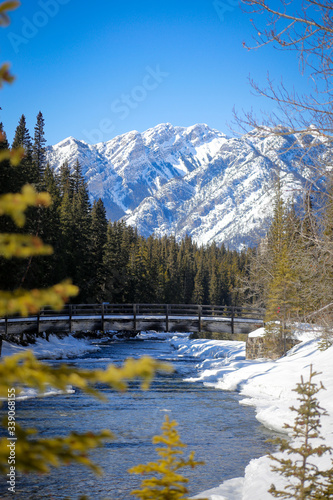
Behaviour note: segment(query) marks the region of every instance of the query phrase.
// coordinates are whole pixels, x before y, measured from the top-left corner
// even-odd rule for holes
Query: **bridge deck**
[[[236,307],[207,305],[151,304],[88,304],[79,305],[68,305],[60,312],[51,311],[50,308],[44,308],[39,314],[24,318],[18,317],[4,318],[0,319],[0,336],[5,337],[26,333],[35,334],[57,332],[68,332],[88,330],[116,331],[125,330],[137,331],[142,330],[171,331],[203,331],[237,333],[248,333],[263,324],[264,310],[247,307]]]

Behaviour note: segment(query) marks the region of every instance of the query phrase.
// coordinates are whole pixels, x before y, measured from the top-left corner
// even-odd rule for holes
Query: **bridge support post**
[[[171,306],[167,305],[166,306],[166,332],[169,332],[169,307]]]
[[[102,331],[104,334],[105,330],[105,306],[103,303],[101,306],[101,319]]]
[[[8,318],[6,315],[5,320],[5,337],[7,340],[8,332]]]
[[[137,308],[136,304],[133,304],[133,321],[134,331],[136,331],[137,327]]]
[[[69,332],[72,333],[72,312],[73,314],[72,308],[72,304],[70,304],[69,307]]]
[[[233,336],[234,333],[234,308],[232,305],[231,310],[231,332]]]
[[[39,337],[40,333],[40,314],[38,311],[37,316],[37,337]]]
[[[201,322],[202,310],[202,306],[200,305],[198,305],[198,331],[201,332]]]

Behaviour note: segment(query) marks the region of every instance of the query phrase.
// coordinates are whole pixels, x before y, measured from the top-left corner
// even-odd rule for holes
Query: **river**
[[[128,392],[121,394],[102,386],[102,391],[109,398],[105,404],[77,391],[73,394],[63,394],[17,401],[17,420],[28,427],[38,427],[42,436],[63,435],[70,431],[85,432],[89,430],[98,431],[109,427],[115,435],[116,439],[90,454],[96,462],[104,468],[104,476],[98,477],[80,466],[69,466],[54,470],[48,476],[34,475],[21,475],[17,477],[15,499],[20,500],[64,499],[69,497],[75,500],[85,493],[92,500],[128,500],[136,498],[129,493],[139,486],[142,478],[127,473],[128,469],[134,465],[156,460],[156,455],[151,440],[154,434],[158,434],[166,413],[179,424],[178,428],[182,441],[188,445],[187,451],[196,451],[195,459],[206,462],[194,470],[184,470],[183,474],[190,479],[189,488],[192,495],[218,485],[225,480],[244,475],[244,469],[251,459],[266,454],[270,448],[265,441],[271,435],[255,418],[253,407],[239,405],[240,396],[236,393],[218,390],[195,383],[185,382],[184,378],[195,375],[196,358],[181,357],[168,341],[148,340],[130,340],[126,341],[108,341],[99,345],[100,350],[70,361],[72,365],[81,368],[101,368],[112,362],[119,363],[129,356],[136,358],[147,354],[159,360],[171,362],[175,369],[174,373],[158,375],[147,392],[141,392],[138,383],[132,383]],[[0,489],[1,499],[14,497],[7,492],[4,477]]]

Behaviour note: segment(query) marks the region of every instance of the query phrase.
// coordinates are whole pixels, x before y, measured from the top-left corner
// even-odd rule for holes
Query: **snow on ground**
[[[297,395],[293,390],[303,374],[304,380],[308,380],[311,365],[313,365],[313,370],[321,374],[313,381],[322,382],[327,390],[319,392],[318,396],[321,406],[327,410],[328,416],[321,417],[322,433],[328,445],[333,446],[333,346],[324,351],[318,349],[318,333],[307,327],[298,330],[297,337],[304,340],[287,353],[285,357],[275,361],[267,360],[245,360],[245,343],[201,339],[191,340],[175,339],[170,342],[183,356],[195,356],[198,360],[198,376],[187,381],[199,381],[222,390],[239,391],[244,398],[240,404],[255,406],[257,419],[269,429],[279,432],[285,432],[284,423],[292,424],[296,413],[289,410],[292,405],[299,406]],[[196,498],[206,497],[210,500],[269,500],[273,498],[267,491],[272,483],[280,488],[284,480],[271,472],[271,460],[266,456],[251,461],[245,471],[245,477],[232,479],[215,488],[199,494]],[[331,458],[325,454],[318,463],[322,469],[331,467]],[[251,336],[262,335],[261,328]]]
[[[49,341],[43,338],[37,338],[35,343],[27,346],[22,346],[11,342],[3,341],[1,357],[8,356],[24,352],[28,350],[32,350],[35,356],[39,359],[66,359],[80,356],[88,352],[91,352],[99,350],[98,346],[92,344],[89,340],[76,338],[71,335],[61,338],[56,335],[49,335]],[[33,398],[39,395],[36,389],[24,387],[16,399],[24,399]],[[46,396],[51,396],[62,393],[61,391],[50,387],[41,395]],[[69,386],[67,389],[67,393],[74,393],[75,391]]]
[[[178,332],[177,333],[173,332],[166,332],[146,331],[142,331],[135,337],[136,339],[145,340],[167,340],[179,338],[186,339],[188,339],[190,333],[186,332],[182,333]]]
[[[43,338],[37,338],[35,343],[28,346],[23,346],[5,341],[3,341],[1,356],[7,356],[23,352],[28,349],[32,350],[38,359],[65,359],[79,356],[85,353],[99,350],[99,347],[91,344],[89,340],[76,338],[71,335],[61,338],[55,335],[49,335],[49,341]]]

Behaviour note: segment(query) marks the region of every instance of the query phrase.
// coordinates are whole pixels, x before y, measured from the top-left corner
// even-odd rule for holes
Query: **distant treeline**
[[[41,237],[44,242],[53,246],[53,255],[26,260],[16,259],[0,261],[0,289],[47,287],[67,277],[80,287],[80,295],[76,298],[77,302],[93,303],[104,301],[118,303],[205,303],[226,305],[243,303],[243,298],[239,290],[239,279],[246,271],[247,253],[227,250],[223,244],[220,248],[216,244],[200,247],[188,237],[178,243],[173,236],[160,238],[139,236],[134,228],[128,227],[122,222],[111,222],[107,220],[102,200],[95,201],[91,207],[87,186],[78,160],[72,170],[64,163],[57,174],[46,162],[43,116],[39,112],[33,140],[31,138],[23,115],[16,130],[13,146],[25,146],[26,155],[19,167],[13,167],[6,161],[0,162],[0,193],[18,192],[25,183],[33,183],[39,191],[46,190],[52,195],[53,204],[49,209],[28,209],[26,226],[21,230],[17,229],[9,218],[0,217],[0,229],[1,233],[14,232],[27,232]],[[8,148],[6,136],[1,125],[2,134],[0,148]]]

